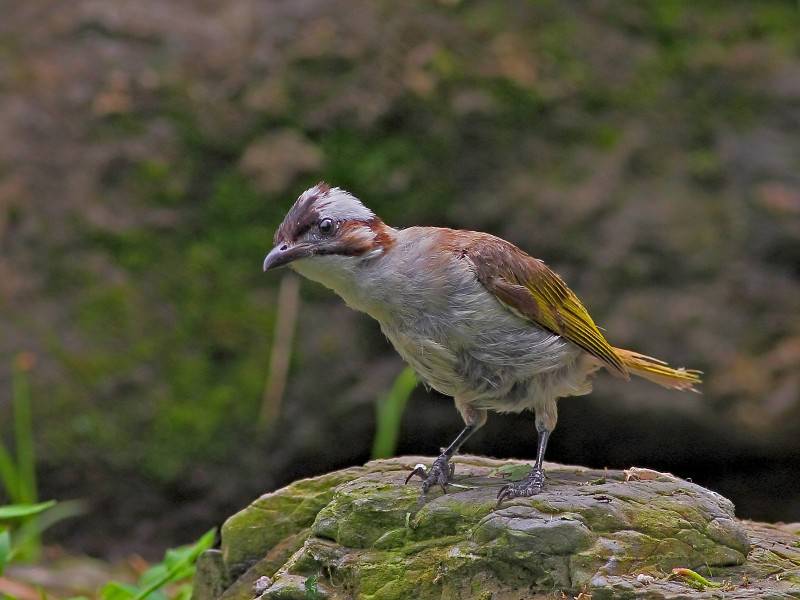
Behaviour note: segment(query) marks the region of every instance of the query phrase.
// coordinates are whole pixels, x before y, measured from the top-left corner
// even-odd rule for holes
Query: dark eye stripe
[[[296,239],[300,237],[310,230],[312,226],[311,222],[308,224],[302,226],[293,233],[293,238]]]
[[[277,233],[281,239],[296,240],[304,234],[318,222],[318,214],[314,207],[314,201],[318,198],[315,196],[311,196],[297,201],[286,216]]]

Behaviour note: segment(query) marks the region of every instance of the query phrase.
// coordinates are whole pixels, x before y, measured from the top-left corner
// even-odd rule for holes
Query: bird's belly
[[[400,355],[415,371],[425,384],[443,394],[455,397],[461,395],[463,391],[463,382],[459,376],[457,367],[458,361],[456,353],[445,346],[425,336],[418,336],[385,327],[381,327]]]
[[[560,394],[563,383],[575,378],[575,365],[582,351],[561,337],[511,315],[503,314],[493,322],[491,318],[475,323],[466,324],[457,320],[431,328],[424,319],[402,325],[382,323],[382,329],[399,353],[414,369],[427,385],[446,395],[453,396],[476,407],[502,411],[519,411],[532,407],[542,395]]]

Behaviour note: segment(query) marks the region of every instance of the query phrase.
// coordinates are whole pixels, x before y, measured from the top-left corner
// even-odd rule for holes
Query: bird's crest
[[[310,227],[321,219],[328,217],[340,223],[351,221],[358,221],[367,222],[375,219],[375,214],[350,193],[337,187],[331,187],[326,182],[321,182],[302,193],[287,214],[283,222],[276,233],[275,240],[292,240],[303,234]]]

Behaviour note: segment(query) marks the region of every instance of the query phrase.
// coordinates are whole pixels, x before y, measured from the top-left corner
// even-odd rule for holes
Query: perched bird
[[[454,473],[449,461],[467,439],[487,421],[487,410],[516,413],[533,409],[538,437],[537,458],[528,477],[502,487],[497,501],[540,493],[544,484],[543,459],[550,434],[557,424],[557,399],[591,392],[591,375],[601,367],[626,381],[632,374],[675,390],[693,390],[700,381],[700,371],[671,368],[660,360],[610,345],[578,298],[555,272],[511,243],[490,234],[434,227],[391,228],[349,192],[321,183],[301,194],[274,235],[274,246],[263,262],[264,271],[285,265],[333,290],[351,307],[376,319],[387,338],[427,385],[453,398],[466,426],[429,468],[418,467],[408,475],[420,475],[424,494],[437,483],[445,490]]]

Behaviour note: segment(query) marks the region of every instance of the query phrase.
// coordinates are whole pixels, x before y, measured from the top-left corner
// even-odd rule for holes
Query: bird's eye
[[[324,218],[319,222],[318,226],[320,233],[324,235],[328,235],[332,233],[334,228],[334,224],[332,219],[328,218]]]

